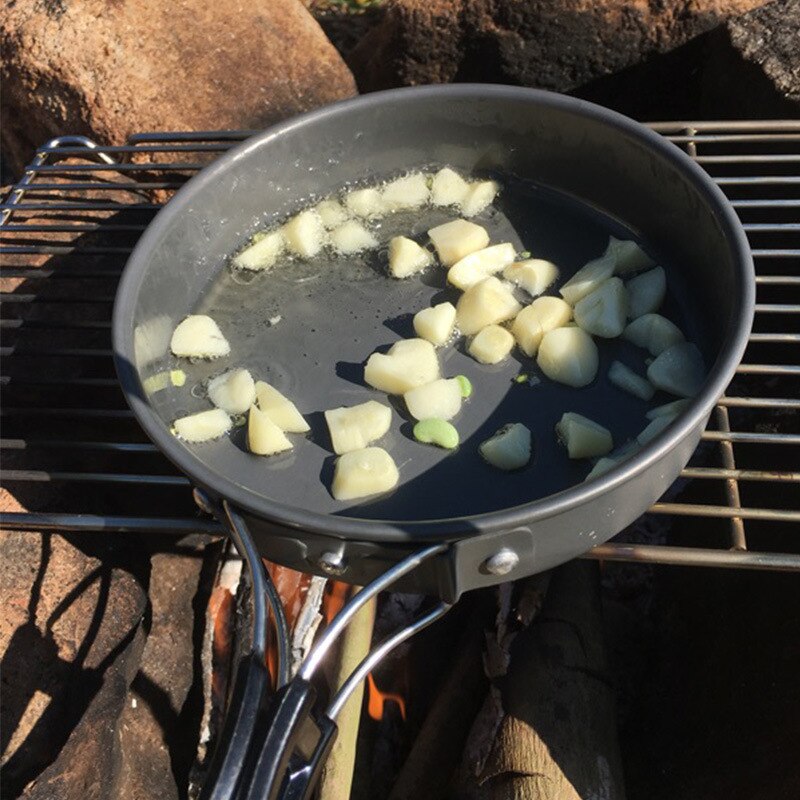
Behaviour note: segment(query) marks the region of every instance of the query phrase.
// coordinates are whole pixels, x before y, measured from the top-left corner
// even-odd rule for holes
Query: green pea
[[[519,258],[523,260],[530,259],[531,257],[531,252],[526,250],[527,251],[523,251],[519,254]]]
[[[466,376],[462,375],[458,375],[454,378],[459,384],[462,398],[467,398],[471,396],[473,389],[472,385],[470,381]]]
[[[173,386],[178,387],[182,387],[186,382],[186,373],[182,370],[179,369],[175,370],[170,370],[170,380]]]
[[[416,423],[413,429],[414,438],[421,443],[432,444],[436,445],[445,449],[453,449],[457,447],[459,443],[459,436],[458,432],[452,424],[444,420],[438,419],[426,419]]]
[[[516,376],[514,380],[515,380],[516,383],[521,384],[527,382],[529,377],[526,373],[520,373],[520,374]]]

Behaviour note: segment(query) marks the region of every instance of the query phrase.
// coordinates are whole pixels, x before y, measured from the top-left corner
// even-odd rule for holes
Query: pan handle
[[[289,633],[281,601],[257,550],[244,520],[237,510],[225,501],[218,508],[202,490],[195,489],[195,500],[200,508],[211,513],[225,524],[238,551],[246,562],[253,582],[254,625],[252,651],[240,673],[245,686],[240,690],[238,680],[223,734],[224,751],[216,757],[202,794],[203,800],[309,800],[337,734],[335,719],[360,682],[386,655],[403,642],[444,615],[453,606],[442,602],[376,646],[359,664],[336,693],[325,711],[318,707],[316,693],[311,680],[324,657],[352,619],[367,602],[428,559],[446,549],[446,544],[432,545],[407,557],[365,586],[348,601],[332,620],[311,650],[294,678],[289,679]],[[264,663],[268,603],[275,621],[279,662],[277,690],[264,710],[266,687]],[[259,679],[252,680],[254,670]]]

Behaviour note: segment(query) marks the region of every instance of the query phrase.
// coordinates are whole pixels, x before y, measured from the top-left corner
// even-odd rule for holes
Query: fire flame
[[[378,721],[384,717],[386,702],[393,702],[397,704],[402,720],[406,721],[406,708],[405,701],[401,695],[394,693],[382,692],[377,686],[371,673],[367,675],[368,693],[368,705],[367,710],[371,719]]]

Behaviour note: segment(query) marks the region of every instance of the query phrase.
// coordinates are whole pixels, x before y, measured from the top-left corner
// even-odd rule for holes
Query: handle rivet
[[[482,570],[490,574],[498,576],[508,575],[518,564],[520,559],[517,553],[509,548],[502,548],[484,561],[482,566]]]
[[[334,576],[338,576],[342,574],[346,571],[346,563],[342,554],[334,552],[325,552],[319,558],[316,565],[326,574]]]

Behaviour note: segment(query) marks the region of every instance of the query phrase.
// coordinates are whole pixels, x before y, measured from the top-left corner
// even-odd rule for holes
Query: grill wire
[[[43,145],[0,207],[0,295],[2,434],[0,441],[6,509],[10,494],[27,510],[5,511],[0,517],[4,529],[152,533],[220,532],[217,524],[198,517],[188,483],[143,435],[118,389],[111,357],[110,324],[116,284],[133,245],[163,203],[198,170],[254,131],[136,134],[124,146],[100,146],[85,137],[64,136]],[[693,157],[715,180],[732,202],[749,237],[757,272],[756,318],[748,349],[734,379],[715,410],[701,444],[676,486],[647,512],[651,519],[682,517],[680,540],[669,545],[636,540],[636,530],[591,550],[589,557],[620,561],[800,571],[800,413],[800,121],[746,122],[659,122],[650,126]]]

